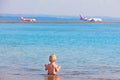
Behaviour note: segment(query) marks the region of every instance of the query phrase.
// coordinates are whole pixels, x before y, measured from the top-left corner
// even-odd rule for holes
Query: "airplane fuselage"
[[[80,20],[92,22],[101,22],[103,20],[100,18],[86,18],[80,15]]]
[[[37,20],[33,18],[28,18],[20,17],[20,20],[23,21],[31,22],[35,22]]]
[[[87,21],[90,21],[93,22],[91,21],[100,22],[103,20],[100,18],[91,18],[87,19]]]

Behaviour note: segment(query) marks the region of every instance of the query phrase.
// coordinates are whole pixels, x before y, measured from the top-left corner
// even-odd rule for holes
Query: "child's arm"
[[[48,70],[48,66],[49,65],[45,64],[45,70]]]
[[[60,70],[61,66],[56,66],[55,71],[58,72]]]

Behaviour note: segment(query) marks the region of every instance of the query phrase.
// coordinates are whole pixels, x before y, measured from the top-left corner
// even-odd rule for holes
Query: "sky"
[[[81,15],[79,14],[86,16],[103,16],[116,17],[120,17],[120,0],[0,0],[0,14],[34,14],[41,15],[39,14],[46,15],[61,15],[74,16]]]

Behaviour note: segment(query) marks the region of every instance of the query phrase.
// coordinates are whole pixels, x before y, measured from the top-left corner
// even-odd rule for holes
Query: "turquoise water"
[[[7,75],[18,76],[23,76],[22,74],[29,76],[33,76],[37,77],[34,79],[39,79],[39,76],[44,79],[44,75],[48,73],[44,70],[44,64],[49,63],[48,58],[51,53],[55,53],[57,57],[57,61],[56,63],[62,66],[62,69],[57,74],[63,77],[59,80],[77,80],[75,79],[81,77],[93,78],[97,79],[98,78],[113,79],[115,78],[120,79],[119,74],[120,76],[120,24],[0,24],[0,71]],[[31,80],[35,80],[33,79],[28,79]]]
[[[27,18],[34,18],[37,20],[35,21],[41,22],[41,21],[43,22],[46,21],[44,22],[49,21],[55,22],[58,21],[73,22],[80,22],[83,20],[80,20],[80,15],[73,16],[69,16],[55,15],[31,15],[17,14],[0,14],[0,21],[18,21],[19,23],[20,19],[20,16],[23,16]],[[100,18],[105,22],[120,22],[120,18],[115,17],[111,17],[99,16],[85,16],[83,17],[91,18],[96,17]]]

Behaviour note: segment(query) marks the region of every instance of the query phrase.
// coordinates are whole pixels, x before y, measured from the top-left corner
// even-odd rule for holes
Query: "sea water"
[[[112,79],[116,79],[116,80],[120,79],[120,28],[120,24],[0,24],[0,79],[5,80],[11,79],[18,80],[27,80],[25,79],[34,80],[46,80],[46,77],[45,77],[47,73],[44,69],[44,64],[50,63],[49,62],[49,55],[53,53],[55,53],[57,57],[57,62],[55,63],[62,66],[61,70],[56,74],[60,76],[61,76],[60,80],[89,80]]]

